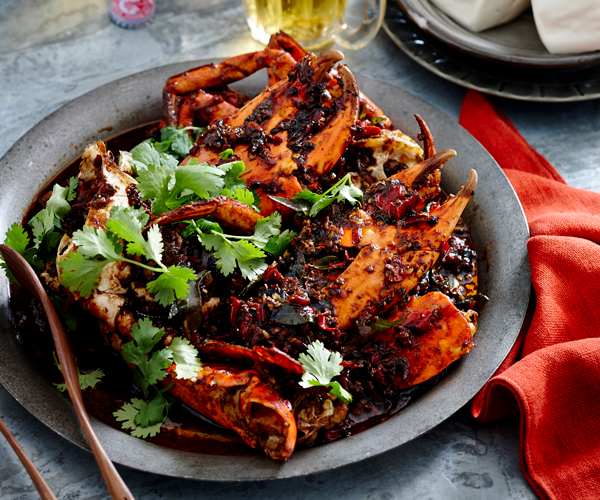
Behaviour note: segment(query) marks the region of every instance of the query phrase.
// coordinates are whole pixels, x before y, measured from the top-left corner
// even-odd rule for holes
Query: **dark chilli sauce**
[[[120,430],[120,425],[112,414],[135,397],[141,398],[142,394],[133,382],[132,371],[122,358],[107,345],[97,326],[97,319],[83,311],[78,311],[78,329],[68,331],[81,373],[87,373],[100,368],[106,374],[95,388],[84,390],[83,397],[86,408],[90,414],[110,426]],[[238,435],[215,424],[181,402],[176,402],[172,407],[160,433],[146,441],[176,449],[207,454],[246,456],[263,454],[261,450],[251,450]],[[422,295],[430,291],[439,291],[451,296],[459,309],[479,309],[481,297],[477,292],[477,256],[466,225],[460,221],[436,267],[424,275],[416,288],[416,293]],[[38,301],[19,285],[11,285],[10,305],[17,338],[43,374],[52,384],[64,382],[53,357],[54,346],[44,310]],[[358,433],[388,418],[408,405],[437,382],[452,366],[436,377],[416,386],[398,392],[389,397],[375,391],[355,399],[342,426],[322,433],[313,445],[318,445]],[[158,130],[155,122],[129,130],[106,142],[108,148],[116,158],[121,150],[128,151]],[[24,224],[43,208],[55,183],[66,184],[69,178],[78,174],[79,158],[64,168],[38,195],[24,218]],[[209,330],[202,337],[211,338]],[[56,308],[65,307],[57,302]],[[71,306],[69,312],[78,308]]]

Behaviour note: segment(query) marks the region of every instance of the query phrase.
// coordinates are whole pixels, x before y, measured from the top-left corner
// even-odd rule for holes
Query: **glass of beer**
[[[247,21],[254,39],[263,43],[267,44],[271,35],[281,30],[290,35],[309,50],[315,50],[322,49],[336,42],[348,49],[358,49],[367,45],[374,37],[381,26],[385,12],[386,0],[365,0],[364,9],[364,17],[360,26],[356,27],[349,26],[343,22],[348,0],[242,0],[247,14]]]

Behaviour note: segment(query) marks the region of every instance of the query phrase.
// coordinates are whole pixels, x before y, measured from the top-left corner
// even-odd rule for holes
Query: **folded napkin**
[[[527,245],[534,291],[535,310],[529,325],[524,327],[507,359],[472,402],[472,413],[475,418],[485,421],[496,419],[518,410],[521,414],[520,435],[520,454],[523,473],[541,499],[600,500],[600,194],[570,187],[551,165],[526,142],[506,116],[493,107],[485,97],[474,91],[469,91],[462,106],[460,122],[495,158],[511,182],[523,206],[531,234]],[[572,161],[577,161],[577,144],[571,144],[574,151]]]

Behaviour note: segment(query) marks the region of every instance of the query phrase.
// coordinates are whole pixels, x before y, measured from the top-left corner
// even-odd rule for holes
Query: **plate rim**
[[[422,435],[448,418],[468,402],[483,385],[484,380],[474,392],[472,387],[466,393],[464,387],[457,385],[454,368],[451,373],[413,404],[387,420],[362,433],[320,447],[297,451],[286,463],[277,463],[266,457],[227,457],[197,454],[164,448],[132,437],[92,418],[93,424],[111,459],[117,463],[139,470],[167,476],[210,481],[248,481],[293,478],[344,467],[394,449]],[[514,256],[521,282],[520,290],[513,290],[520,300],[516,310],[509,309],[508,314],[518,326],[498,340],[503,350],[495,355],[493,366],[487,366],[490,377],[508,353],[515,341],[526,313],[531,287],[531,283],[525,245],[529,234],[523,210],[507,178],[494,160],[472,136],[441,111],[404,90],[364,75],[358,75],[360,86],[383,91],[383,96],[393,92],[414,104],[415,112],[432,114],[453,125],[455,132],[466,139],[477,155],[489,162],[510,200],[517,209],[514,215],[520,221],[516,239],[524,245]],[[30,146],[39,142],[39,135],[59,124],[71,114],[97,106],[104,106],[107,94],[119,101],[115,106],[125,107],[132,88],[143,87],[150,80],[181,72],[182,69],[213,61],[206,59],[157,67],[107,83],[66,104],[41,121],[20,138],[0,160],[0,171],[14,171],[11,165],[32,153]],[[18,403],[50,429],[77,446],[88,449],[71,406],[64,398],[57,400],[48,390],[56,393],[46,381],[46,386],[34,387],[33,399],[40,396],[52,400],[43,408],[32,402],[28,395],[14,385],[16,381],[10,370],[0,368],[0,383]],[[411,415],[426,402],[432,413],[415,422],[410,438],[400,443],[392,442],[387,438],[400,431],[393,426],[400,416]],[[126,129],[131,120],[141,124],[149,110],[133,110],[131,115],[124,116],[118,108],[116,113],[112,110],[106,110],[107,119],[116,116],[123,118],[122,129]],[[0,337],[15,334],[7,324],[6,291],[0,291],[0,306],[3,310],[0,326]],[[460,398],[460,403],[453,402],[449,411],[446,401],[435,400],[435,394],[453,389]],[[456,366],[470,374],[479,351],[475,350],[467,358],[457,362]],[[148,456],[158,450],[158,455],[142,466],[132,456]],[[51,167],[46,179],[41,179],[40,183],[48,182],[51,175],[69,162],[63,160],[60,166]],[[13,341],[15,345],[6,347],[0,352],[0,358],[5,360],[17,343]],[[372,432],[377,429],[384,437],[374,441],[369,439]],[[141,95],[132,107],[149,100],[152,92],[145,98]],[[18,176],[11,175],[3,183],[15,182]],[[81,142],[73,148],[76,156],[83,146]],[[0,201],[0,206],[12,202],[4,196]],[[35,370],[30,359],[25,369]],[[7,280],[3,276],[0,281],[7,289]],[[357,457],[351,453],[358,449],[362,454]],[[162,84],[154,91],[160,95]],[[0,220],[2,227],[7,225],[6,220]],[[56,138],[60,139],[62,132],[58,130]],[[103,130],[102,123],[98,123],[98,130]],[[47,148],[53,150],[51,141]],[[250,84],[239,83],[243,87]]]
[[[456,49],[472,56],[507,65],[543,68],[548,69],[581,66],[600,63],[600,51],[587,52],[576,54],[553,54],[547,52],[542,56],[531,56],[520,53],[506,54],[502,51],[495,48],[496,44],[462,27],[428,0],[395,0],[410,18],[416,24],[426,33],[444,43]],[[430,10],[440,17],[432,16]]]

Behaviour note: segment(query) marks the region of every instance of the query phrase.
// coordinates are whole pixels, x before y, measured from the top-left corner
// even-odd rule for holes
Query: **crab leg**
[[[413,166],[399,172],[388,178],[391,179],[397,179],[413,189],[417,190],[424,182],[428,176],[440,168],[449,160],[457,154],[455,150],[447,150],[440,153],[436,154]]]
[[[166,385],[173,384],[170,390],[172,394],[191,407],[226,428],[238,433],[247,444],[254,448],[262,448],[271,458],[284,460],[290,457],[295,447],[297,429],[290,403],[282,398],[276,391],[260,379],[254,370],[244,370],[230,366],[209,363],[204,365],[194,378],[186,380],[176,378],[173,364],[167,371],[167,377],[161,382]]]
[[[255,223],[263,217],[249,206],[241,202],[225,196],[219,196],[204,200],[197,201],[177,208],[168,212],[153,220],[150,224],[164,225],[170,223],[193,219],[197,219],[211,215],[223,223],[250,234],[254,231]]]
[[[287,52],[280,50],[266,49],[261,51],[244,54],[227,59],[217,64],[211,63],[173,76],[168,79],[164,89],[175,95],[183,95],[196,90],[225,85],[242,79],[262,68],[269,66],[277,67],[278,74],[286,68],[289,70],[296,62]]]
[[[356,320],[366,321],[374,315],[379,315],[392,305],[400,300],[416,285],[421,276],[431,268],[439,256],[443,242],[448,239],[473,193],[477,183],[477,173],[472,170],[468,181],[458,194],[439,207],[431,211],[429,220],[435,225],[420,224],[416,227],[411,226],[398,229],[394,226],[372,226],[372,243],[362,249],[351,265],[339,276],[335,283],[324,289],[335,309],[339,329],[344,330],[351,326]]]
[[[404,319],[399,325],[375,335],[373,342],[391,346],[395,356],[400,356],[408,362],[408,371],[401,375],[395,373],[392,377],[392,383],[397,390],[413,386],[432,378],[452,363],[469,352],[474,347],[473,336],[476,330],[476,316],[474,312],[464,313],[457,309],[449,298],[439,292],[431,292],[419,298],[412,298],[406,307],[395,311],[386,318],[389,322]],[[407,335],[416,337],[413,342],[395,342],[401,338],[405,339]],[[384,379],[379,381],[385,383]]]

